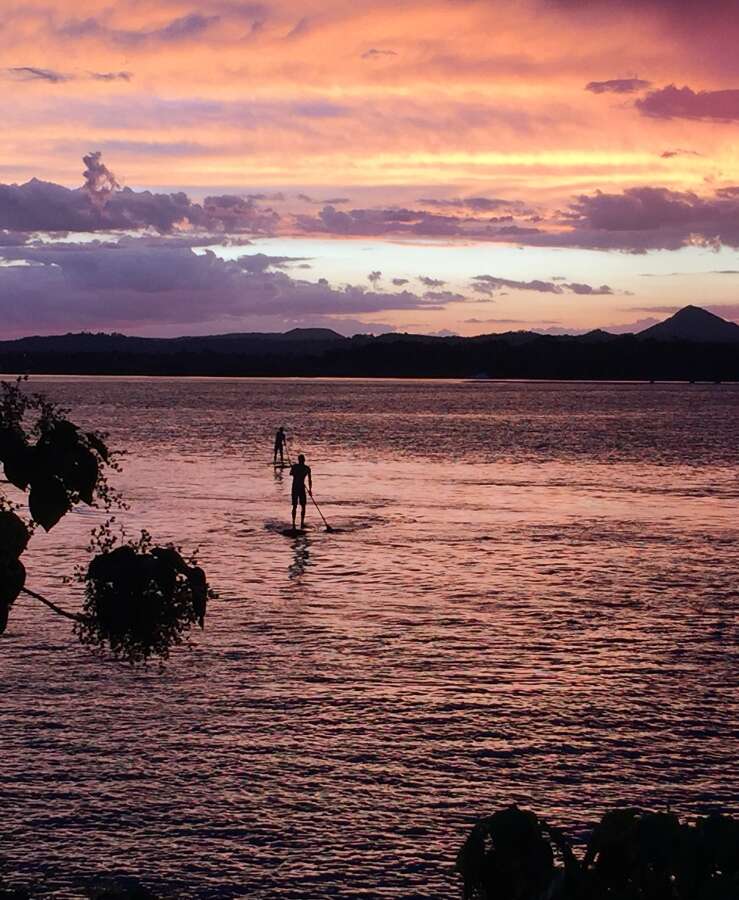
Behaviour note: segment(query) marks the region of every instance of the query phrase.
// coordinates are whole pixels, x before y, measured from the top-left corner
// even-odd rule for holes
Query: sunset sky
[[[0,338],[81,330],[169,335],[237,331],[280,331],[297,326],[328,326],[344,333],[394,330],[470,334],[534,328],[541,331],[638,330],[691,302],[739,322],[739,9],[735,0],[430,0],[411,2],[121,0],[6,2],[0,20],[0,80],[4,96],[0,159]]]

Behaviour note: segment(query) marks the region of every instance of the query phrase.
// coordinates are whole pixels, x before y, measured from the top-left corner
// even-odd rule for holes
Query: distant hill
[[[344,336],[330,329],[322,328],[295,328],[278,336],[286,339],[293,340],[314,341],[328,341],[345,340]]]
[[[602,329],[595,329],[578,336],[578,341],[593,343],[599,343],[610,342],[618,339],[618,335],[615,335]]]
[[[151,375],[394,377],[480,378],[481,373],[494,378],[545,379],[739,381],[738,326],[695,307],[687,307],[669,319],[638,334],[613,334],[597,329],[582,335],[545,335],[524,331],[464,337],[390,333],[379,336],[357,335],[349,339],[329,329],[294,329],[286,333],[241,333],[171,338],[130,337],[122,334],[88,333],[29,337],[0,343],[0,373]]]
[[[663,322],[654,325],[638,333],[639,339],[676,340],[699,342],[729,343],[739,342],[739,325],[729,322],[714,314],[699,307],[688,305]]]
[[[35,353],[69,353],[160,354],[170,354],[186,352],[215,353],[249,353],[262,351],[266,349],[292,353],[306,345],[316,348],[348,340],[331,329],[314,328],[297,328],[285,333],[236,333],[200,336],[187,336],[172,338],[155,338],[128,336],[117,333],[95,333],[85,332],[51,336],[32,336],[10,341],[0,341],[0,354],[10,352]]]

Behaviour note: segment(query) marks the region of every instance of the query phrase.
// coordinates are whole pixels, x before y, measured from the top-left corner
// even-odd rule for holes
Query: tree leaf
[[[70,508],[67,492],[61,480],[55,476],[47,476],[33,481],[29,497],[29,510],[33,519],[37,522],[47,531],[54,527]]]
[[[0,563],[0,634],[4,633],[7,625],[10,608],[24,586],[26,575],[25,567],[18,559],[7,559]]]
[[[81,445],[77,445],[65,451],[59,462],[59,466],[55,474],[61,478],[68,490],[76,492],[85,503],[92,504],[94,497],[94,491],[97,484],[99,473],[99,466],[95,454],[87,448]]]
[[[10,483],[22,490],[27,488],[32,475],[33,465],[33,452],[26,442],[22,434],[15,429],[5,428],[0,431],[0,457],[3,461],[5,476]]]
[[[85,435],[91,448],[95,450],[100,456],[104,462],[108,462],[110,454],[107,445],[99,435],[94,432],[89,432]]]
[[[26,525],[18,515],[10,510],[0,510],[0,559],[18,559],[26,548],[30,536]]]

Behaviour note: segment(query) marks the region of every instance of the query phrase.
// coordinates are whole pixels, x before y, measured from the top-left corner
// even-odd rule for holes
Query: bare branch
[[[23,587],[22,592],[46,605],[46,606],[59,615],[76,622],[84,623],[88,621],[89,617],[82,614],[70,612],[60,607],[40,594],[35,592],[30,589]]]

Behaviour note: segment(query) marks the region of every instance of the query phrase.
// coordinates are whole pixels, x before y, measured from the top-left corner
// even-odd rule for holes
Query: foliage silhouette
[[[583,859],[577,859],[565,834],[541,820],[534,813],[520,810],[514,805],[477,822],[458,853],[457,870],[462,875],[464,900],[735,900],[739,895],[739,820],[716,814],[697,819],[693,824],[682,822],[672,812],[657,813],[631,808],[607,812],[593,832]]]
[[[0,459],[8,484],[27,495],[28,518],[23,517],[23,507],[0,494],[0,635],[5,631],[13,604],[22,593],[35,598],[56,613],[74,621],[76,633],[83,644],[98,650],[107,649],[117,658],[139,665],[154,656],[165,660],[171,648],[184,642],[191,626],[197,622],[203,628],[208,598],[212,596],[205,574],[193,557],[186,559],[175,546],[155,546],[145,530],[137,541],[113,534],[114,517],[92,532],[89,550],[95,554],[89,565],[79,567],[72,579],[84,586],[83,611],[69,612],[26,586],[26,569],[21,559],[37,526],[49,532],[72,509],[80,503],[109,510],[126,506],[107,481],[105,469],[119,467],[102,433],[84,431],[67,418],[67,412],[40,395],[25,392],[20,378],[16,383],[0,382]]]

